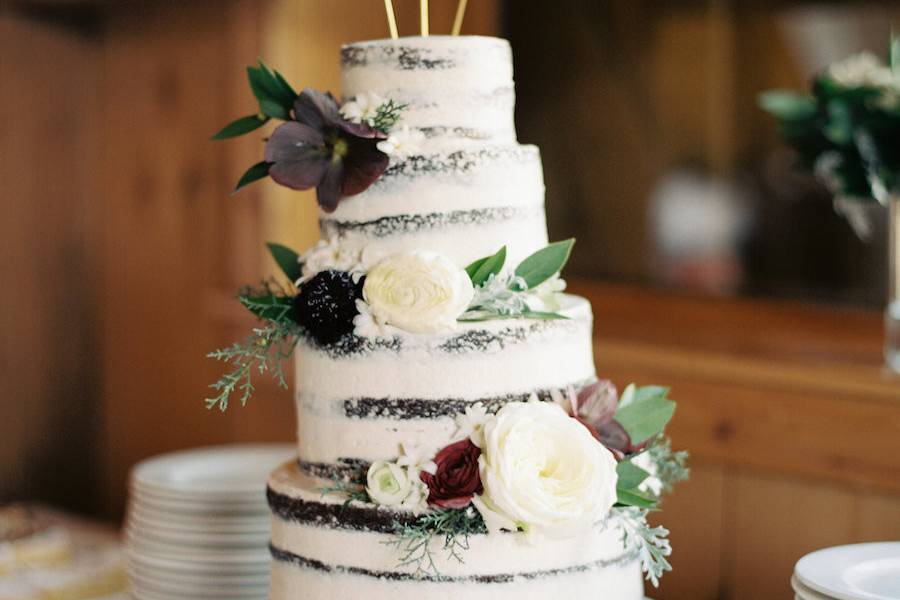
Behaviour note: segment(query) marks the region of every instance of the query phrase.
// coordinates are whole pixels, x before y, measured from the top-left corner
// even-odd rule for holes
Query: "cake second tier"
[[[412,335],[379,340],[351,337],[338,346],[319,347],[305,339],[295,351],[299,457],[306,472],[327,478],[339,477],[357,479],[370,462],[394,458],[398,453],[400,444],[439,446],[452,440],[455,417],[479,401],[492,413],[507,402],[528,400],[535,393],[546,398],[547,392],[595,380],[591,335],[592,319],[589,303],[581,297],[565,295],[562,302],[565,319],[551,320],[513,319],[461,324],[455,332],[429,335]]]

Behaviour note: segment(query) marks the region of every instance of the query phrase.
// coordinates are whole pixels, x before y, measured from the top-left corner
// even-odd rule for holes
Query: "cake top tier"
[[[514,94],[511,50],[508,41],[497,38],[474,36],[431,36],[367,41],[345,45],[342,49],[343,96],[347,101],[367,93],[408,105],[403,113],[403,122],[411,127],[424,130],[431,137],[469,138],[502,143],[515,142],[515,133],[513,120]]]

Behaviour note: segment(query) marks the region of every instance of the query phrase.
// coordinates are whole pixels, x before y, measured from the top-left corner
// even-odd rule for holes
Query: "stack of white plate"
[[[129,577],[132,595],[137,600],[264,600],[268,595],[270,557],[268,549],[270,526],[265,494],[267,474],[294,455],[294,447],[286,445],[254,445],[206,448],[165,455],[139,463],[131,472],[129,505],[125,531]]]
[[[797,563],[791,582],[797,600],[900,600],[900,542],[882,542],[849,545],[825,549],[807,555]]]

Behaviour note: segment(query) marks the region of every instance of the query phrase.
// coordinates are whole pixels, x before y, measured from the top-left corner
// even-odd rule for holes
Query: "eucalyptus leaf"
[[[656,508],[658,502],[657,498],[649,494],[633,490],[629,490],[617,489],[617,504],[627,506],[634,506],[639,508],[652,509]]]
[[[210,138],[213,140],[221,140],[236,137],[253,131],[266,124],[269,119],[267,116],[255,114],[240,118],[228,124],[217,133]]]
[[[469,266],[466,270],[469,275],[472,282],[473,286],[477,287],[483,285],[489,279],[491,275],[496,275],[500,273],[506,261],[507,249],[504,245],[496,254],[478,261]],[[473,267],[477,262],[477,265]]]
[[[762,93],[758,98],[759,104],[766,111],[783,120],[796,120],[809,118],[816,113],[816,101],[811,96],[790,91],[773,90]]]
[[[618,480],[617,485],[619,489],[626,490],[632,490],[637,488],[649,477],[649,473],[643,469],[635,465],[630,460],[621,460],[617,465],[617,470]]]
[[[262,161],[250,167],[242,176],[238,182],[232,194],[236,193],[244,187],[256,181],[264,178],[268,176],[270,166],[270,162]]]
[[[676,404],[666,397],[668,389],[653,386],[648,389],[638,388],[628,402],[621,402],[615,414],[615,420],[623,427],[630,437],[633,444],[639,444],[663,432],[663,431],[675,412]]]
[[[271,255],[277,264],[289,281],[294,282],[298,280],[301,276],[301,266],[298,253],[291,249],[283,245],[272,242],[268,242],[266,245]]]
[[[528,289],[532,289],[560,272],[568,261],[575,239],[570,239],[553,243],[531,255],[519,264],[515,271],[515,275],[522,278],[525,282]]]

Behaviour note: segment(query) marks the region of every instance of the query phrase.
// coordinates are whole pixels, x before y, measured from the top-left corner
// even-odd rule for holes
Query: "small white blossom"
[[[869,87],[898,87],[899,82],[889,67],[882,63],[880,59],[870,52],[863,52],[830,65],[827,70],[828,77],[834,82],[846,88]]]
[[[301,256],[299,260],[303,265],[301,282],[309,279],[323,270],[332,269],[353,273],[365,271],[362,261],[362,256],[364,243],[362,237],[339,236],[321,240]]]
[[[554,312],[559,311],[561,307],[560,300],[560,295],[566,288],[566,282],[558,276],[554,276],[539,285],[530,291],[526,301],[529,308],[534,311],[547,312]]]
[[[650,475],[640,484],[638,489],[643,492],[649,492],[658,497],[662,494],[663,488],[662,482],[658,476],[659,469],[650,452],[642,452],[631,459],[631,463],[647,472]]]
[[[483,434],[482,429],[484,424],[487,419],[487,410],[480,401],[466,408],[465,413],[457,416],[456,421],[457,429],[455,437],[461,439],[469,438],[473,444],[480,448],[483,446]]]
[[[384,103],[384,99],[376,93],[360,93],[354,99],[343,104],[340,109],[342,116],[349,121],[356,123],[363,123],[367,125],[372,126],[377,115],[379,107]]]
[[[407,124],[391,132],[388,138],[378,143],[377,148],[386,154],[400,158],[404,158],[413,155],[421,154],[424,146],[425,136],[419,129],[410,129]]]

